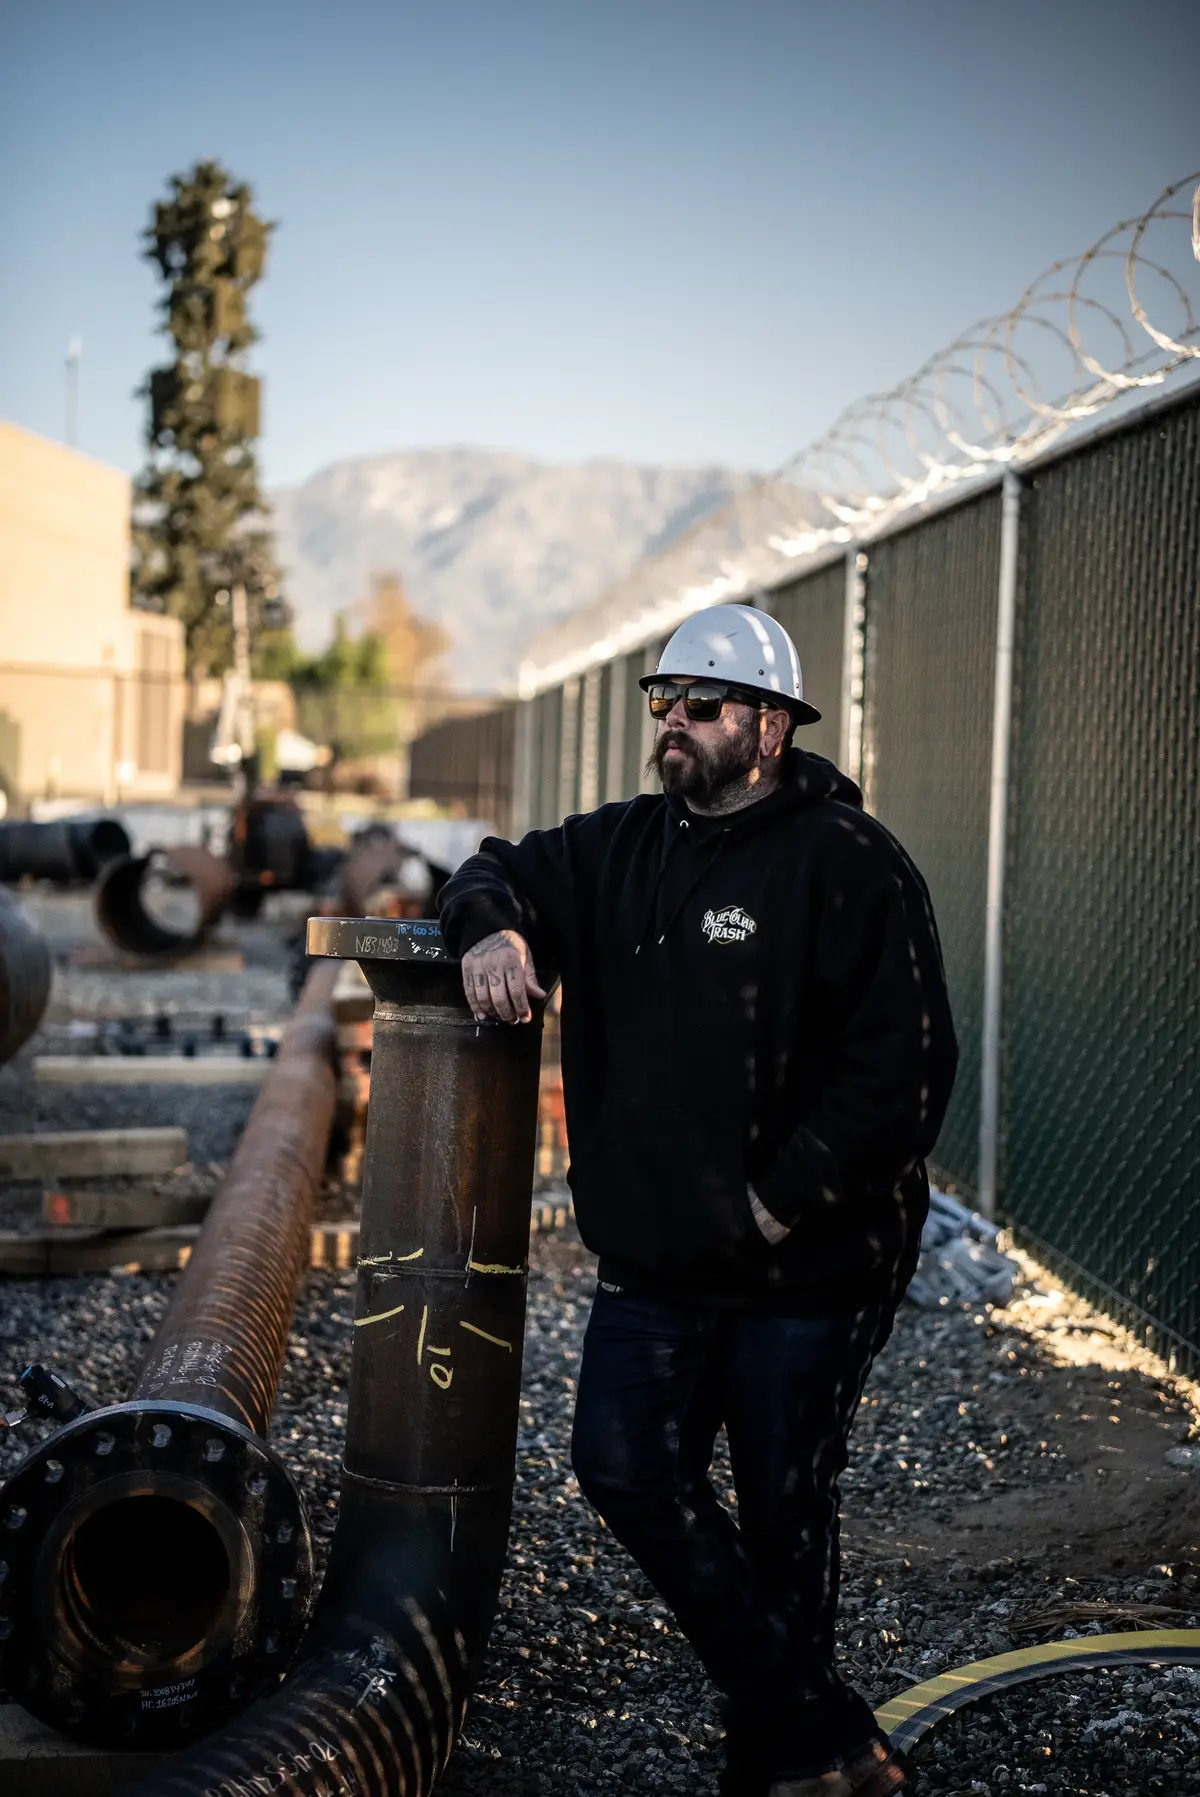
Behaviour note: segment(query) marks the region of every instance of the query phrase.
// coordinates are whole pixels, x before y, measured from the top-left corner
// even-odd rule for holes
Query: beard
[[[758,713],[752,713],[740,724],[736,734],[723,738],[714,745],[701,744],[682,731],[666,731],[655,743],[645,767],[646,776],[658,776],[665,792],[707,807],[727,787],[746,778],[758,762],[760,737]],[[665,762],[666,751],[674,746],[683,752],[683,759]]]

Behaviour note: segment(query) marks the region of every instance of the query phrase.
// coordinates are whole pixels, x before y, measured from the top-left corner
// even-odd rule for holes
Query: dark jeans
[[[839,1567],[838,1478],[847,1461],[847,1437],[873,1359],[891,1332],[893,1308],[879,1305],[849,1316],[810,1318],[733,1314],[634,1297],[600,1288],[586,1333],[571,1452],[581,1489],[672,1609],[712,1679],[725,1695],[731,1751],[776,1778],[815,1776],[879,1734],[866,1700],[842,1682],[832,1666]],[[725,1423],[740,1520],[735,1524],[707,1477],[720,1424]]]

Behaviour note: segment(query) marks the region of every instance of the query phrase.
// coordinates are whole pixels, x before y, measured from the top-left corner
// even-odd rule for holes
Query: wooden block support
[[[117,1230],[65,1228],[34,1232],[0,1231],[0,1274],[42,1276],[110,1270],[127,1272],[172,1271],[185,1266],[200,1231],[196,1224],[170,1228]],[[347,1271],[357,1263],[359,1224],[357,1218],[316,1224],[311,1232],[310,1266]],[[563,1192],[535,1196],[531,1206],[530,1235],[565,1227],[572,1214],[569,1198]]]
[[[357,1219],[347,1221],[323,1223],[313,1226],[311,1264],[315,1268],[351,1269],[357,1265],[359,1223]]]
[[[260,1085],[274,1062],[267,1056],[247,1058],[231,1055],[216,1055],[204,1057],[162,1056],[115,1056],[39,1056],[34,1059],[35,1080],[44,1083],[138,1085],[165,1084],[202,1086],[220,1084]]]
[[[156,1767],[164,1765],[174,1756],[137,1752],[112,1752],[70,1741],[48,1729],[17,1705],[0,1704],[0,1789],[6,1797],[110,1797],[114,1793],[131,1789]]]
[[[168,1173],[183,1164],[189,1156],[186,1130],[176,1127],[50,1132],[0,1137],[0,1178],[15,1180],[51,1180]]]
[[[207,1195],[178,1195],[140,1191],[113,1192],[72,1189],[43,1191],[42,1221],[56,1228],[76,1226],[140,1230],[201,1223],[211,1201]]]
[[[186,1263],[199,1230],[195,1224],[171,1228],[119,1230],[68,1227],[26,1232],[0,1230],[0,1273],[23,1276],[53,1276],[117,1270],[130,1272],[179,1270]]]
[[[242,973],[245,968],[245,956],[241,950],[213,945],[203,945],[176,959],[149,959],[132,955],[110,946],[98,943],[81,945],[73,954],[72,961],[76,967],[113,971],[145,972],[159,970],[166,972],[197,971],[212,973]]]

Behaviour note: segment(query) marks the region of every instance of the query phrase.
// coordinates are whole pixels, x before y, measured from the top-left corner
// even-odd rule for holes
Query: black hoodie
[[[934,1144],[951,1090],[957,1054],[935,924],[925,883],[895,839],[862,811],[859,788],[825,760],[793,749],[780,788],[735,814],[706,819],[661,794],[609,805],[513,844],[490,837],[445,885],[438,904],[447,945],[459,956],[496,929],[514,928],[527,938],[537,965],[561,972],[564,1097],[572,1155],[569,1176],[582,1240],[600,1256],[600,1278],[643,1293],[794,1314],[836,1313],[900,1295],[913,1272],[929,1195],[923,1160]],[[767,1244],[752,1217],[747,1186],[791,1233],[777,1248]]]

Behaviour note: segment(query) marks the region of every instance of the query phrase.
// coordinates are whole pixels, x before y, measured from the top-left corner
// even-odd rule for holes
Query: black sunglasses
[[[718,718],[726,701],[748,704],[758,709],[767,709],[768,703],[759,692],[721,682],[702,680],[684,683],[669,681],[655,682],[647,690],[650,715],[657,719],[665,718],[679,701],[683,700],[688,719],[694,721],[713,721]]]

